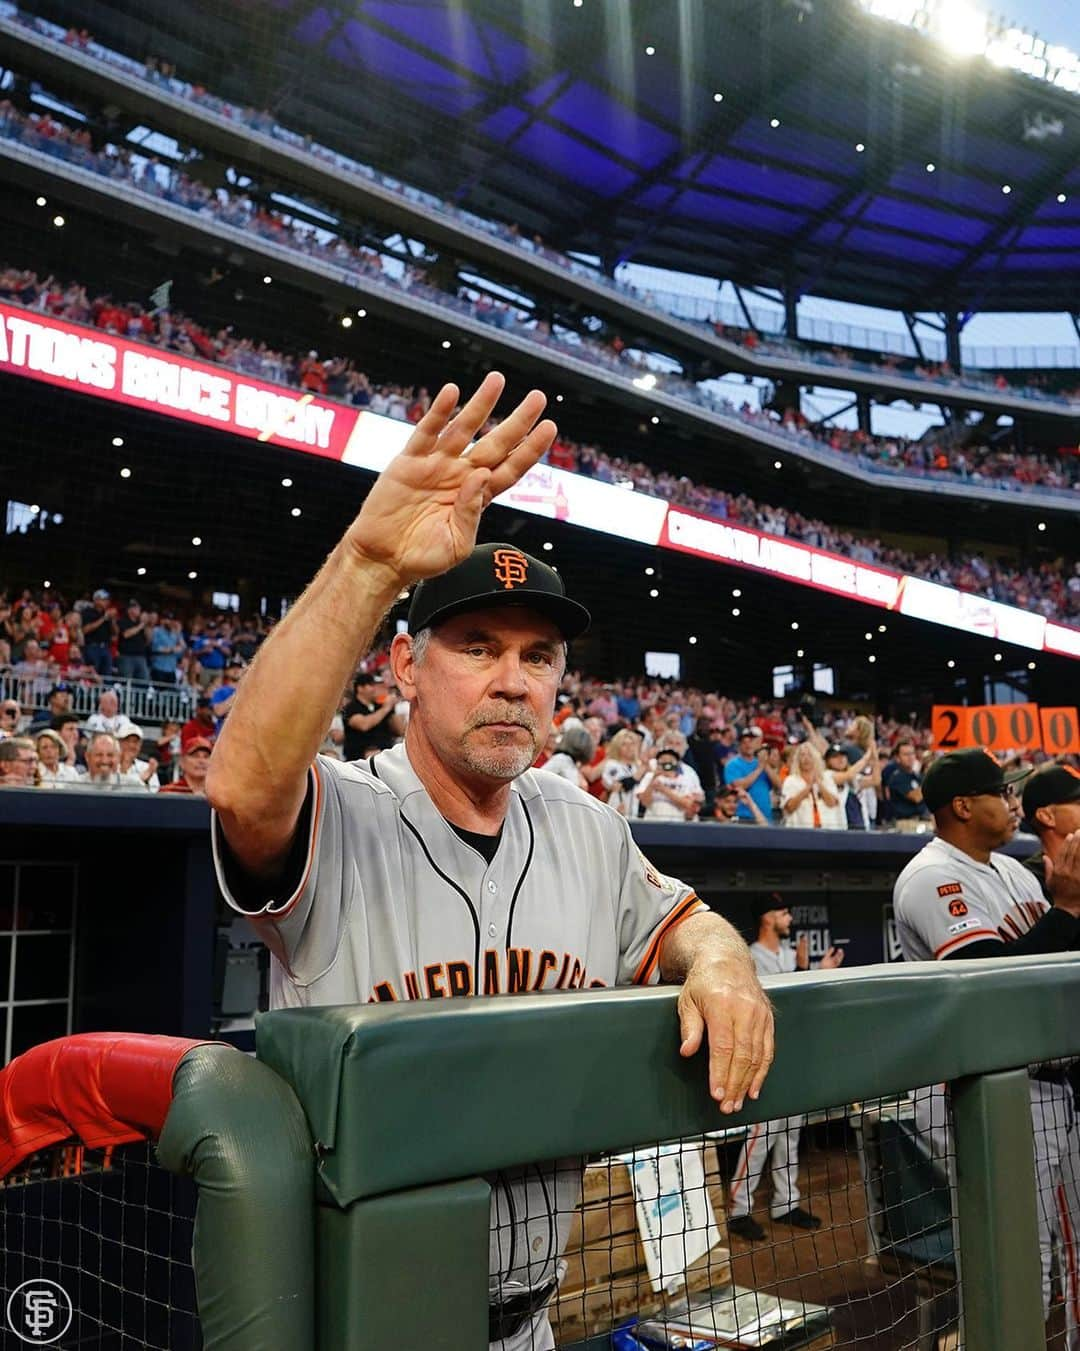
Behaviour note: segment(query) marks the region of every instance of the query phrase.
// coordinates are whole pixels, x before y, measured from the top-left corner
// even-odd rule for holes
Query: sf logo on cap
[[[495,550],[493,555],[494,575],[506,590],[527,582],[528,560],[520,551],[507,549]]]

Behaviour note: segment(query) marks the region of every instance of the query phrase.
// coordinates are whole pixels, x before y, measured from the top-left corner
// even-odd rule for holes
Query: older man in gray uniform
[[[773,1055],[772,1017],[742,938],[683,884],[659,874],[636,849],[626,821],[569,783],[530,768],[547,736],[569,640],[584,630],[589,615],[567,596],[557,572],[509,545],[473,547],[481,511],[540,459],[556,433],[537,390],[475,444],[503,388],[502,377],[490,374],[455,418],[458,389],[444,386],[402,453],[386,468],[320,573],[261,650],[244,680],[211,762],[207,791],[215,810],[214,843],[219,878],[231,905],[254,918],[273,953],[273,1007],[679,981],[680,1052],[692,1056],[708,1035],[710,1091],[724,1113],[757,1096]],[[505,1351],[552,1346],[544,1306],[554,1291],[574,1183],[534,1173],[496,1190],[493,1204],[491,1340]],[[316,755],[342,690],[399,592],[415,584],[408,634],[395,637],[391,651],[392,676],[411,710],[404,744],[363,764],[340,764]]]

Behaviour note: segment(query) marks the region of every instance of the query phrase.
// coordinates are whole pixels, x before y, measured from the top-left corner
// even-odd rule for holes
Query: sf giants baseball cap
[[[1031,775],[1023,791],[1023,808],[1024,816],[1028,822],[1033,820],[1035,811],[1040,807],[1064,804],[1080,800],[1080,772],[1068,766],[1052,765],[1041,769]]]
[[[415,588],[408,613],[408,630],[413,634],[466,611],[511,605],[529,608],[547,617],[557,626],[566,641],[576,638],[588,628],[591,617],[585,607],[567,597],[562,579],[554,569],[532,556],[507,544],[485,544],[475,548],[466,559],[442,575],[424,580]]]
[[[922,790],[924,803],[932,811],[936,811],[957,796],[975,796],[997,792],[1002,788],[1028,776],[1031,770],[1021,770],[1006,775],[995,757],[987,750],[977,747],[946,753],[928,768],[923,779]]]

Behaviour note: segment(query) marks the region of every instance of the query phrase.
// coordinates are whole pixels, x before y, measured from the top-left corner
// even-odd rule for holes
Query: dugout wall
[[[489,1178],[494,1171],[542,1160],[602,1154],[703,1135],[722,1124],[705,1091],[702,1059],[679,1060],[674,990],[657,988],[279,1012],[261,1016],[257,1026],[258,1056],[290,1083],[307,1113],[318,1155],[317,1292],[319,1351],[375,1351],[388,1345],[478,1351],[489,1345]],[[777,1058],[761,1098],[737,1118],[743,1124],[783,1118],[830,1103],[866,1102],[939,1081],[949,1081],[954,1119],[954,1160],[966,1351],[1011,1351],[1043,1344],[1028,1065],[1080,1052],[1080,959],[1064,956],[817,973],[766,981],[777,1010]],[[614,1344],[603,1335],[575,1343],[592,1351]]]
[[[1080,957],[1061,956],[810,973],[766,981],[777,1011],[778,1055],[760,1101],[722,1119],[705,1091],[703,1058],[679,1059],[675,991],[667,987],[273,1012],[258,1020],[258,1062],[226,1046],[92,1033],[37,1047],[0,1073],[0,1230],[5,1304],[25,1280],[68,1280],[80,1337],[69,1345],[190,1351],[373,1351],[392,1346],[437,1351],[484,1351],[499,1311],[522,1294],[492,1280],[491,1181],[498,1172],[559,1175],[546,1161],[588,1160],[584,1189],[553,1193],[570,1270],[552,1307],[560,1348],[587,1351],[677,1345],[627,1339],[661,1334],[698,1299],[716,1294],[712,1317],[776,1302],[765,1287],[790,1293],[779,1245],[738,1253],[726,1235],[724,1156],[733,1136],[838,1104],[859,1139],[859,1169],[808,1198],[835,1223],[803,1241],[803,1260],[838,1267],[837,1231],[856,1236],[849,1274],[897,1260],[918,1294],[914,1311],[902,1301],[900,1280],[883,1284],[889,1342],[854,1337],[824,1302],[797,1301],[799,1340],[710,1343],[813,1348],[862,1345],[1000,1351],[1043,1346],[1031,1067],[1053,1076],[1052,1061],[1080,1054]],[[687,1227],[662,1291],[640,1269],[642,1208],[619,1191],[637,1167],[673,1155],[684,1186],[696,1165],[698,1200],[709,1214],[703,1246]],[[949,1140],[936,1181],[925,1157],[911,1162],[914,1134],[903,1110],[906,1090],[946,1081]],[[155,1170],[194,1179],[199,1209],[167,1214],[153,1186]],[[173,1305],[184,1274],[193,1275],[199,1311],[180,1326]],[[124,1157],[125,1142],[155,1138],[158,1160]],[[165,1235],[161,1252],[156,1237],[166,1220],[195,1221]],[[603,1241],[590,1245],[590,1226],[599,1221]],[[145,1283],[164,1269],[165,1290]]]

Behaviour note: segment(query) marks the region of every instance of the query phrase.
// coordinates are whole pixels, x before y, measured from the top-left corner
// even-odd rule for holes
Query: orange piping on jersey
[[[1058,1184],[1056,1191],[1059,1219],[1065,1255],[1067,1297],[1071,1305],[1072,1322],[1080,1327],[1080,1291],[1078,1285],[1076,1247],[1069,1210],[1067,1195],[1063,1184]]]
[[[693,892],[669,913],[656,931],[633,979],[634,984],[644,984],[648,982],[658,962],[663,939],[680,923],[694,913],[707,908]]]
[[[952,938],[936,950],[934,954],[934,959],[940,959],[944,953],[957,946],[969,943],[975,939],[984,938],[989,938],[1002,942],[1001,936],[998,932],[988,929],[975,929]]]
[[[762,1124],[757,1122],[752,1129],[751,1135],[745,1143],[736,1171],[731,1180],[731,1189],[732,1195],[748,1169],[750,1155],[762,1129]]]
[[[323,792],[319,775],[313,766],[309,771],[314,779],[314,800],[306,866],[301,881],[284,908],[262,917],[276,923],[287,917],[298,902],[304,891],[312,868],[316,850],[323,800]]]

